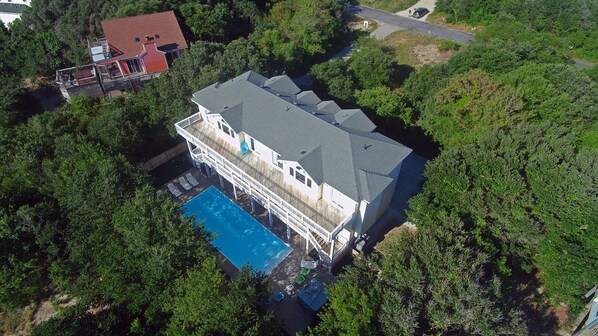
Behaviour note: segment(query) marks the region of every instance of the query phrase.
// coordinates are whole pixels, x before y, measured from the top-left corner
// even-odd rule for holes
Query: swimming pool
[[[254,270],[269,273],[291,252],[292,248],[268,230],[242,209],[229,199],[216,188],[212,186],[183,205],[184,215],[189,216],[194,215],[197,223],[204,221],[204,228],[216,236],[212,243],[229,260],[239,269],[248,263],[252,266]]]

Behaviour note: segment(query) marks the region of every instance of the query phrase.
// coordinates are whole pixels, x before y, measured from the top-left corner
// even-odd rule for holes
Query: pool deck
[[[219,180],[215,175],[209,178],[197,168],[192,169],[170,181],[183,193],[181,197],[176,198],[170,194],[165,185],[158,189],[182,204],[188,201],[209,187],[214,186],[244,210],[253,216],[256,220],[282,240],[293,248],[290,254],[274,268],[268,276],[271,284],[273,294],[281,291],[285,293],[285,298],[280,302],[272,301],[269,308],[281,323],[285,332],[290,335],[294,335],[298,332],[302,331],[314,321],[315,317],[302,308],[297,301],[298,286],[294,285],[294,290],[286,292],[287,285],[294,284],[294,279],[299,274],[301,260],[311,260],[306,251],[306,242],[302,237],[291,230],[291,238],[287,239],[286,225],[273,215],[273,225],[269,226],[267,210],[255,202],[255,212],[251,213],[249,196],[240,191],[236,191],[239,199],[235,200],[232,185],[225,180],[223,189],[221,188]],[[328,272],[326,268],[320,265],[310,273],[307,279],[314,277],[323,282],[329,284],[335,281],[334,276]],[[190,171],[200,184],[186,192],[177,179]],[[219,254],[218,258],[221,262],[221,268],[229,277],[235,277],[238,272],[237,268],[223,256]]]

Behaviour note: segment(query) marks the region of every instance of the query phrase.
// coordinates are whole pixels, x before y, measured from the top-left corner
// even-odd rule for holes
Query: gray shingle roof
[[[375,125],[361,110],[357,109],[351,109],[347,110],[342,110],[334,114],[334,119],[343,127],[359,131],[366,132],[372,132],[376,127]]]
[[[360,109],[342,110],[332,101],[323,102],[311,91],[299,92],[299,88],[286,76],[277,76],[269,79],[250,71],[224,83],[209,86],[193,94],[193,101],[208,109],[212,114],[219,113],[236,132],[245,132],[281,155],[281,160],[298,162],[312,179],[318,184],[324,182],[356,201],[362,200],[371,201],[393,180],[388,176],[394,168],[402,162],[412,150],[393,140],[373,131],[375,126]]]

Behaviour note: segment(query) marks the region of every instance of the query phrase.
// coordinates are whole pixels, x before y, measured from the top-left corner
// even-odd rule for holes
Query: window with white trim
[[[227,126],[228,125],[222,124],[221,127],[222,127],[222,131],[233,138],[235,137],[235,135],[234,131]],[[219,124],[220,126],[220,123]]]
[[[289,174],[294,177],[295,177],[296,180],[310,188],[311,188],[312,184],[312,180],[308,178],[301,167],[297,166],[294,170],[292,167],[289,167]]]
[[[283,169],[283,163],[279,160],[281,159],[281,155],[277,154],[273,152],[272,154],[273,156],[273,164],[275,164],[278,168]],[[293,173],[289,173],[292,175],[293,175]]]

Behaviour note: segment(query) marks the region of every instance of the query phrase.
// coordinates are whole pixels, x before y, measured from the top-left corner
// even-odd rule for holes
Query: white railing
[[[331,236],[334,237],[344,229],[346,224],[351,223],[353,220],[356,213],[357,212],[353,212],[344,219],[331,233]]]
[[[177,132],[200,149],[200,152],[196,149],[193,154],[195,158],[208,163],[230,181],[241,187],[252,196],[259,199],[271,207],[275,207],[287,217],[286,222],[297,232],[307,237],[310,231],[314,232],[324,239],[327,243],[331,243],[335,237],[354,216],[350,215],[331,232],[327,230],[280,197],[244,171],[239,168],[223,156],[188,132],[185,128],[194,123],[201,120],[201,113],[197,113],[175,124]],[[302,227],[299,227],[290,221],[296,222]]]
[[[307,238],[310,243],[315,247],[319,255],[321,260],[326,264],[330,266],[332,266],[332,261],[330,257],[327,252],[322,249],[322,247],[313,236],[309,231],[307,234]],[[329,243],[334,245],[334,242]]]

